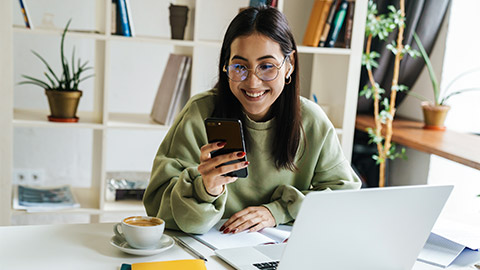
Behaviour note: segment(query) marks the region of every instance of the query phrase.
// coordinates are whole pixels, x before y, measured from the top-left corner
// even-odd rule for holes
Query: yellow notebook
[[[165,270],[184,270],[182,269],[189,270],[207,270],[204,260],[198,259],[190,259],[186,260],[181,260],[163,261],[153,262],[135,263],[131,264],[131,270],[156,270],[160,269]]]

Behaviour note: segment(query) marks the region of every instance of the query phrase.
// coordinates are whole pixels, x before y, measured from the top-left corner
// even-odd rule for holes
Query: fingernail
[[[226,234],[230,232],[230,229],[228,228],[224,230],[223,233]]]
[[[245,161],[244,164],[245,165],[249,165],[251,163],[249,161]]]
[[[226,142],[220,142],[216,144],[218,145],[216,146],[221,147],[226,145]]]
[[[224,226],[221,226],[220,231],[222,231],[226,228]]]
[[[233,229],[232,234],[238,233],[237,232],[240,230],[238,228],[234,230]]]
[[[237,152],[237,157],[242,157],[246,155],[246,153],[244,152],[239,152],[238,154]]]

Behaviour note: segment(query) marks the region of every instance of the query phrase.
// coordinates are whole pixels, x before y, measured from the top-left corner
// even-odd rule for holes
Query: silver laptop
[[[366,269],[370,270],[411,269],[454,186],[421,186],[390,187],[328,192],[312,192],[305,197],[289,238],[286,244],[269,245],[215,250],[216,255],[237,269],[277,269],[281,270],[302,269]]]

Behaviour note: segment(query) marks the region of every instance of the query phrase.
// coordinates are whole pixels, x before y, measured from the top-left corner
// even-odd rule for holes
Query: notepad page
[[[480,246],[480,230],[472,225],[460,223],[452,220],[446,219],[439,219],[435,224],[432,230],[432,232],[445,238],[462,245],[473,250],[479,250]]]
[[[449,266],[465,248],[463,245],[456,243],[434,233],[431,233],[425,245],[418,256],[418,260],[425,262],[445,268]]]
[[[200,235],[190,235],[213,249],[219,249],[252,246],[269,243],[277,243],[277,239],[273,239],[266,235],[258,232],[251,232],[245,231],[234,234],[229,233],[225,234],[219,230],[222,225],[226,222],[226,219],[222,219],[211,229],[207,233]],[[279,239],[282,238],[281,233],[274,233],[274,227],[270,230],[270,235]]]

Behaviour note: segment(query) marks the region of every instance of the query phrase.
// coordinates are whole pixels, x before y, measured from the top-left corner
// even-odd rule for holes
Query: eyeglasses
[[[279,66],[268,62],[257,65],[254,70],[254,74],[262,81],[271,81],[277,78],[279,71],[282,67],[286,60],[289,55],[286,55],[282,62]],[[245,81],[248,77],[249,71],[254,69],[248,69],[245,65],[239,64],[231,64],[223,67],[223,72],[226,72],[228,78],[233,81],[238,82]]]

